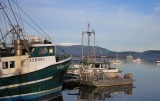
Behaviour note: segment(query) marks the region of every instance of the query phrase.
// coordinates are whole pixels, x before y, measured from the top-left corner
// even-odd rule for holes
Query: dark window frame
[[[8,63],[9,62],[2,62],[2,69],[8,69],[9,68]]]
[[[10,61],[10,68],[15,68],[15,61]]]

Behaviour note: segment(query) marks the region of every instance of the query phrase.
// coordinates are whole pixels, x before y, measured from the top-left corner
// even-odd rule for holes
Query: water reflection
[[[43,97],[32,100],[29,101],[63,101],[62,95],[60,91],[59,93],[54,93]]]
[[[84,99],[88,101],[95,100],[104,100],[109,98],[113,98],[115,97],[114,95],[116,94],[121,95],[119,94],[132,95],[132,90],[133,86],[131,85],[122,85],[124,86],[119,86],[103,87],[97,87],[99,88],[94,87],[84,86],[80,87],[79,91],[78,100],[84,100]]]
[[[62,91],[63,99],[65,101],[87,101],[88,98],[88,100],[97,101],[101,101],[103,100],[99,100],[101,96],[101,99],[105,99],[105,101],[145,101],[159,101],[160,97],[159,95],[160,93],[160,86],[159,88],[160,82],[160,78],[159,80],[160,74],[160,65],[155,62],[156,61],[151,61],[143,60],[140,64],[136,64],[132,62],[126,61],[125,63],[117,67],[121,68],[123,70],[122,74],[128,72],[133,74],[133,78],[136,80],[133,82],[133,86],[137,87],[136,88],[128,87],[129,88],[125,87],[124,88],[120,87],[116,89],[113,89],[109,90],[105,89],[101,91],[97,90],[98,91],[94,90],[97,88],[83,87],[78,87],[69,89]],[[73,84],[75,84],[74,82]],[[83,88],[85,89],[82,89]]]
[[[58,92],[46,95],[39,97],[40,95],[37,96],[37,97],[25,99],[23,97],[13,98],[7,98],[2,100],[3,101],[63,101],[62,94],[60,91]],[[1,100],[0,100],[0,101],[1,101]]]

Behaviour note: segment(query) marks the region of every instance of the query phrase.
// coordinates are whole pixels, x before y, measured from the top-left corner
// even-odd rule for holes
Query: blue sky
[[[51,36],[56,43],[76,43],[81,44],[81,39],[82,31],[87,31],[87,23],[89,22],[91,26],[91,30],[95,30],[96,34],[96,45],[115,51],[136,51],[155,50],[159,50],[160,48],[159,44],[160,40],[160,0],[20,0],[19,4],[30,16],[49,36]]]

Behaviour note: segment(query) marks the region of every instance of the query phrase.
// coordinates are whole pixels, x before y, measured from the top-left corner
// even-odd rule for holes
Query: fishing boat
[[[114,77],[123,71],[117,68],[118,67],[113,67],[110,62],[92,62],[90,63],[88,64],[90,65],[84,65],[86,66],[82,65],[84,66],[84,70],[82,71],[89,73],[91,73],[95,71],[98,72],[102,71],[103,73],[109,77]]]
[[[98,61],[96,60],[96,56],[95,41],[95,34],[94,30],[90,31],[90,24],[88,24],[88,31],[84,32],[83,30],[82,35],[82,65],[81,63],[80,67],[83,67],[83,71],[89,73],[93,72],[94,71],[98,72],[101,71],[102,71],[107,75],[111,77],[114,77],[119,73],[123,71],[117,68],[112,66],[110,62],[106,61]],[[83,50],[84,52],[83,48],[84,44],[83,43],[84,38],[84,34],[87,34],[88,36],[88,55],[85,59],[84,57]],[[91,54],[91,49],[90,42],[90,38],[93,33],[94,37],[94,44],[93,48],[94,47],[93,51],[94,55],[92,57]]]
[[[60,92],[62,88],[63,78],[64,75],[66,71],[70,65],[70,56],[67,54],[57,54],[57,50],[56,46],[58,46],[54,43],[52,43],[50,39],[43,39],[39,37],[31,35],[31,36],[24,34],[24,28],[19,25],[18,21],[23,21],[22,18],[20,20],[16,20],[21,16],[18,16],[13,9],[13,8],[17,7],[21,13],[24,13],[24,10],[13,0],[8,0],[8,2],[3,2],[3,0],[0,3],[0,9],[1,13],[0,17],[4,19],[2,25],[4,26],[0,26],[0,31],[1,35],[0,42],[1,42],[0,47],[0,100],[26,100],[45,96],[56,92]],[[3,31],[4,27],[9,27],[4,30]],[[8,26],[5,24],[9,24]]]
[[[157,60],[156,62],[159,67],[160,64],[160,60]]]
[[[127,60],[133,60],[133,56],[132,55],[128,55],[127,57],[126,55]]]
[[[118,53],[116,51],[116,57],[115,55],[116,59],[108,61],[111,63],[115,65],[120,65],[124,62],[123,61],[118,59]]]
[[[160,60],[157,60],[156,63],[160,63]]]
[[[133,78],[129,76],[127,78],[118,76],[114,78],[108,78],[107,76],[103,75],[103,72],[95,73],[97,72],[90,74],[86,73],[82,73],[81,77],[81,81],[80,84],[83,85],[97,87],[104,87],[115,86],[128,85],[132,85],[133,82]],[[133,75],[131,74],[129,73],[129,75]],[[126,73],[125,75],[127,75]]]
[[[110,62],[107,62],[99,63],[95,60],[97,59],[92,59],[90,55],[90,38],[91,34],[94,34],[94,38],[95,37],[95,33],[92,29],[92,33],[90,30],[89,32],[89,23],[88,25],[88,31],[84,32],[82,32],[82,59],[82,63],[79,68],[80,68],[80,83],[81,85],[92,86],[99,87],[110,86],[125,85],[132,84],[133,80],[132,75],[131,73],[126,73],[124,77],[119,76],[120,71],[115,68],[110,68]],[[84,58],[83,51],[83,39],[85,32],[88,36],[88,55],[87,59],[84,59],[83,56]],[[112,75],[107,75],[105,74],[110,74],[108,73],[112,73]],[[95,57],[95,52],[94,50],[94,56],[92,57]],[[95,40],[94,43],[95,45]]]
[[[133,62],[136,63],[141,63],[142,60],[138,57],[139,58],[134,59]]]
[[[115,65],[119,65],[123,63],[123,61],[116,59],[114,60],[108,61],[111,63]]]

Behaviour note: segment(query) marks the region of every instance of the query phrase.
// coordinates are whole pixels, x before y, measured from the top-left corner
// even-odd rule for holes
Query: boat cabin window
[[[101,67],[101,68],[105,68],[106,66],[106,64],[102,64]]]
[[[2,62],[2,69],[7,69],[8,67],[8,62]]]
[[[45,56],[55,55],[55,50],[54,46],[43,46],[41,47],[33,47],[32,50],[30,57],[34,57]]]
[[[14,68],[15,66],[15,61],[10,61],[10,68]]]
[[[93,63],[92,68],[99,68],[100,64],[94,64]]]
[[[2,69],[8,69],[10,67],[11,68],[15,68],[15,61],[12,61],[8,62],[2,62]]]
[[[47,54],[48,52],[48,51],[47,47],[41,47],[39,53],[40,54]]]
[[[53,53],[53,47],[49,47],[49,53]]]
[[[90,66],[92,67],[90,68],[95,68],[95,64],[94,64]]]
[[[95,64],[95,67],[98,68],[99,68],[100,64]]]
[[[54,53],[54,48],[52,47],[41,47],[39,53],[39,54],[43,54],[52,53],[50,54]]]

